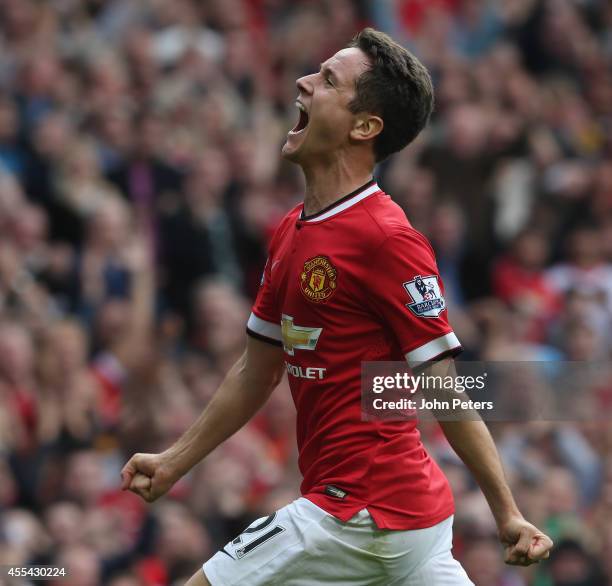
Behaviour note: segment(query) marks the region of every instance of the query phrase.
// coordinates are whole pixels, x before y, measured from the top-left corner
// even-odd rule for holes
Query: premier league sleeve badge
[[[438,278],[436,275],[423,277],[418,275],[411,280],[403,283],[403,287],[411,298],[412,302],[405,305],[417,316],[429,318],[437,318],[446,307],[444,298],[441,292]]]

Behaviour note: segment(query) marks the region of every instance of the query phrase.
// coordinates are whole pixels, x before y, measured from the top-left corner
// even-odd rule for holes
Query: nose
[[[312,94],[312,84],[310,81],[310,75],[306,75],[296,80],[296,85],[298,89],[301,93],[308,94]]]

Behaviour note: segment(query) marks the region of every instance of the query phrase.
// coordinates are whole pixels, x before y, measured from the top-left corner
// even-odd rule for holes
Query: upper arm
[[[455,377],[457,373],[456,374],[455,362],[452,356],[448,355],[438,360],[435,360],[423,363],[421,368],[417,371],[425,377],[429,376],[436,377],[444,377],[448,376]]]
[[[465,377],[458,377],[454,360],[451,355],[440,359],[424,363],[417,371],[423,380],[431,381],[425,386],[420,391],[426,400],[433,401],[434,406],[429,409],[439,422],[453,447],[457,450],[447,433],[465,428],[456,425],[461,422],[482,422],[479,412],[473,405],[469,395],[465,393],[467,387],[462,386],[458,388],[454,384]],[[448,384],[452,378],[453,384]],[[458,431],[459,435],[464,432]]]
[[[240,361],[240,367],[241,373],[249,384],[261,389],[265,389],[271,392],[279,383],[284,371],[284,360],[283,351],[281,346],[269,343],[248,335],[246,349]]]
[[[264,268],[258,292],[246,327],[247,333],[247,344],[245,352],[241,360],[241,371],[248,379],[250,384],[262,385],[266,388],[274,388],[278,383],[284,371],[284,356],[282,343],[281,322],[280,310],[277,297],[277,290],[273,277],[273,269],[279,261],[277,257],[277,247],[285,222],[281,222],[271,242],[268,259]]]
[[[407,228],[388,237],[379,247],[372,262],[368,264],[368,275],[365,279],[369,303],[387,326],[392,330],[405,357],[413,365],[455,354],[460,351],[460,344],[448,321],[443,285],[440,278],[433,251],[425,238],[416,231]]]

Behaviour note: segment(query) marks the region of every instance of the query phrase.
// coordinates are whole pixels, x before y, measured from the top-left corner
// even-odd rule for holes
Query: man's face
[[[282,149],[283,156],[296,163],[302,164],[312,160],[323,158],[349,144],[349,135],[355,120],[355,116],[348,107],[355,94],[356,79],[370,67],[367,56],[358,48],[345,48],[323,63],[319,72],[298,79],[296,83],[299,93],[296,105],[299,110],[299,120],[295,127],[288,133],[286,142]]]

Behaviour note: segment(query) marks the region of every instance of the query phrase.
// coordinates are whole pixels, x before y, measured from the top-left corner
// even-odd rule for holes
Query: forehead
[[[339,51],[322,64],[331,69],[342,83],[351,84],[365,71],[370,67],[370,63],[368,57],[361,49],[355,47],[345,48]]]

